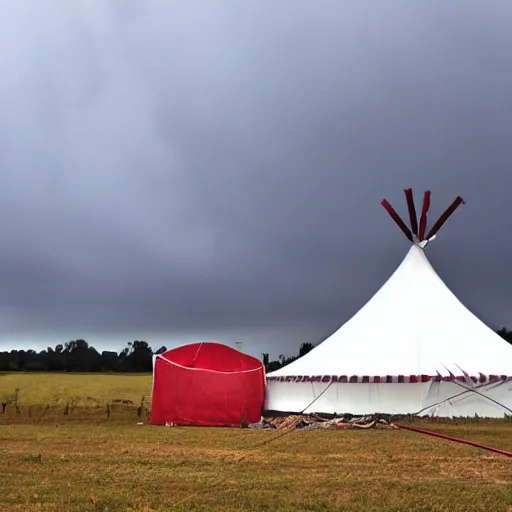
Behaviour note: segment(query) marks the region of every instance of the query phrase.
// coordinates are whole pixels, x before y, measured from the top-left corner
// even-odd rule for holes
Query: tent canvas
[[[266,409],[285,412],[370,414],[375,413],[433,415],[449,417],[462,416],[502,417],[512,413],[512,346],[483,323],[460,302],[435,271],[425,253],[427,244],[462,200],[458,198],[425,237],[429,196],[427,192],[419,226],[412,221],[410,231],[385,199],[383,203],[412,244],[405,258],[389,279],[359,311],[327,339],[304,356],[281,369],[268,374]],[[412,194],[409,188],[406,193],[412,219],[415,215],[409,199]]]
[[[265,374],[263,365],[259,360],[223,344],[207,342],[185,345],[156,356],[154,367],[152,405],[150,423],[155,424],[173,423],[183,425],[222,426],[239,426],[260,421],[264,404],[265,392]]]

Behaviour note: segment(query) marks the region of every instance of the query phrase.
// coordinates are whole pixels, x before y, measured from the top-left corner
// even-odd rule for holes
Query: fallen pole
[[[507,451],[492,447],[468,440],[451,436],[437,432],[428,430],[399,423],[394,423],[395,426],[401,429],[408,430],[429,435],[447,440],[469,445],[478,448],[500,454],[508,457],[512,457],[512,452]]]

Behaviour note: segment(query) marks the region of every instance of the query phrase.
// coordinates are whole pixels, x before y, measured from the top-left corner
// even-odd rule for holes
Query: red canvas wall
[[[181,425],[224,426],[240,426],[242,422],[253,423],[260,420],[265,398],[265,378],[264,367],[260,361],[228,346],[216,343],[206,342],[187,345],[166,352],[156,358],[154,373],[152,405],[150,424],[163,424],[170,422]]]

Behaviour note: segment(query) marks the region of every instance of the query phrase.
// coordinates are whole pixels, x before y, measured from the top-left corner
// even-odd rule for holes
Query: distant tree
[[[72,372],[83,371],[91,371],[90,366],[91,360],[88,343],[83,338],[66,342],[62,353],[65,357],[65,369]]]
[[[24,370],[24,366],[21,362],[20,352],[22,352],[23,351],[18,351],[12,350],[10,353],[10,358],[9,367],[8,369],[12,371],[20,370]]]
[[[85,371],[96,372],[101,372],[103,369],[103,361],[101,356],[99,352],[93,347],[89,345],[88,351],[86,355],[87,360],[86,361],[86,366],[89,368]]]
[[[309,352],[314,348],[312,343],[302,343],[299,349],[299,357],[301,357],[308,353]]]
[[[121,363],[117,353],[114,351],[103,351],[101,354],[101,359],[103,371],[112,371],[117,372],[121,370]]]
[[[135,341],[128,343],[129,349],[126,360],[131,371],[140,372],[152,372],[152,361],[153,351],[146,341]]]
[[[499,335],[509,343],[512,344],[512,331],[510,331],[504,327],[496,332]]]
[[[312,343],[302,343],[299,348],[299,352],[297,356],[285,357],[285,354],[279,354],[278,359],[273,361],[269,361],[269,354],[263,354],[263,360],[266,372],[270,373],[290,364],[291,363],[311,351],[314,347]]]

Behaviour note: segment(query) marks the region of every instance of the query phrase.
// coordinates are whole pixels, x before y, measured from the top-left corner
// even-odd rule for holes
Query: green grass
[[[82,415],[29,417],[0,419],[0,511],[117,511],[145,512],[168,511],[304,511],[319,512],[342,511],[512,511],[512,460],[467,446],[401,430],[296,431],[283,435],[283,431],[261,431],[245,429],[169,428],[138,425],[139,418],[132,414],[107,419],[103,413],[99,417],[93,414],[98,406],[88,406],[83,401]],[[143,379],[150,383],[149,376],[81,375],[73,382],[74,375],[42,375],[37,376],[45,400],[56,395],[51,389],[51,383],[79,382],[67,395],[66,388],[57,395],[61,405],[47,404],[56,409],[69,400],[98,395],[103,401],[142,394]],[[501,421],[480,421],[472,424],[452,422],[421,423],[422,427],[512,450],[512,424]],[[37,387],[28,394],[34,374],[17,374],[20,390],[26,389],[33,407],[37,407]],[[15,374],[0,377],[0,383]]]

